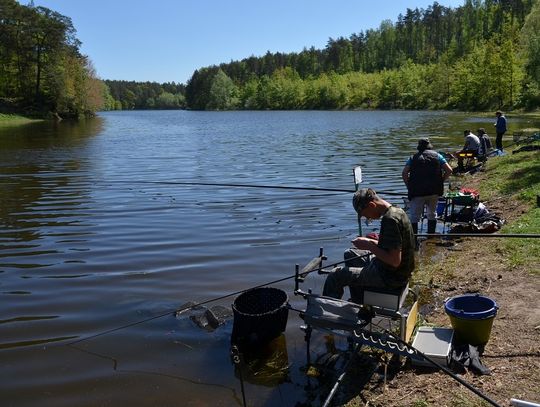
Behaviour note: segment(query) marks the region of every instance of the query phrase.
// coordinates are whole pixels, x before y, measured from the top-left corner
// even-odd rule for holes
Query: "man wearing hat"
[[[414,233],[418,234],[418,223],[420,220],[425,206],[426,208],[426,214],[428,221],[427,233],[435,233],[437,220],[436,219],[436,210],[439,197],[443,195],[444,187],[444,183],[452,173],[452,169],[444,157],[440,154],[433,150],[433,147],[428,138],[420,138],[417,148],[418,152],[408,159],[402,171],[402,178],[408,190],[408,196],[410,203],[410,219]]]
[[[363,287],[391,288],[401,288],[405,286],[415,267],[414,252],[414,236],[411,225],[406,213],[400,208],[393,206],[388,202],[379,197],[373,189],[360,189],[353,195],[353,207],[360,216],[369,219],[380,219],[381,225],[378,239],[359,236],[351,241],[356,248],[372,255],[364,263],[363,267],[337,267],[327,276],[324,286],[323,295],[341,299],[345,286],[349,286],[353,301],[358,298]]]

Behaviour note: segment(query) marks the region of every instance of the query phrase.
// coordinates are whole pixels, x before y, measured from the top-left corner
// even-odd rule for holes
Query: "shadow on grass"
[[[508,180],[501,189],[502,193],[511,195],[516,192],[540,183],[540,161],[536,160],[536,161],[533,165],[514,171],[511,175]],[[533,155],[532,159],[537,159]]]

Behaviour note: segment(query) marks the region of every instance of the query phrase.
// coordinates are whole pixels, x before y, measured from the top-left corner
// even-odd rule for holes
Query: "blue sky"
[[[434,0],[274,0],[268,1],[248,0],[34,0],[34,5],[47,7],[71,18],[79,39],[82,43],[81,51],[93,61],[99,77],[106,79],[186,83],[195,69],[232,60],[239,60],[251,55],[260,56],[268,52],[299,52],[305,47],[324,48],[329,38],[348,37],[352,34],[378,27],[383,20],[389,19],[395,22],[400,13],[404,14],[407,8],[427,8]],[[463,5],[464,0],[438,0],[439,5],[457,7]],[[18,0],[22,4],[28,4],[27,0]]]

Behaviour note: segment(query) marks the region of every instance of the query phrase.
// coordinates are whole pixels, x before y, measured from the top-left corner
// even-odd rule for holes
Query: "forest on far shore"
[[[46,8],[20,4],[14,0],[0,0],[0,112],[59,115],[66,118],[87,115],[100,110],[161,109],[227,110],[236,109],[272,110],[317,109],[452,109],[475,111],[499,109],[537,109],[540,105],[540,0],[465,0],[463,6],[450,8],[434,3],[426,9],[408,9],[394,21],[384,20],[378,28],[351,34],[349,38],[329,39],[325,49],[305,48],[297,53],[270,53],[197,69],[186,84],[103,80],[98,77],[88,56],[80,54],[80,44],[70,18]]]
[[[187,107],[194,109],[348,109],[366,108],[387,109],[453,109],[474,111],[498,109],[536,109],[540,104],[540,0],[466,0],[463,6],[455,8],[443,7],[436,2],[426,9],[408,9],[397,17],[397,22],[383,21],[378,29],[362,31],[347,38],[329,39],[325,49],[309,48],[297,53],[268,53],[262,57],[254,57],[199,69],[193,74],[186,87]]]

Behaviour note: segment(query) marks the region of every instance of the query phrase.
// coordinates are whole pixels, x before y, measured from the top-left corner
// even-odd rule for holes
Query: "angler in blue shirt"
[[[504,134],[507,130],[507,121],[505,117],[502,113],[501,111],[497,111],[495,114],[497,118],[496,123],[494,123],[494,124],[496,131],[496,148],[501,151],[503,151],[502,139]]]

